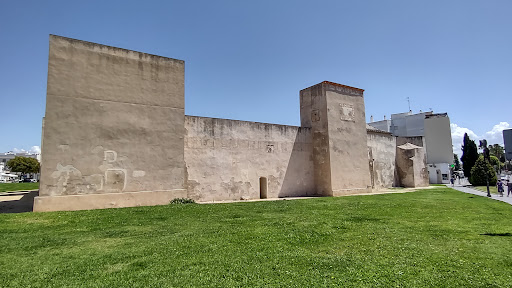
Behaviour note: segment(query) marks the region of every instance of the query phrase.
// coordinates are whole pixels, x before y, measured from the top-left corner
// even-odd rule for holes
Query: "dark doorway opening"
[[[267,178],[265,177],[260,177],[260,181],[259,179],[260,185],[260,199],[266,199],[267,197]]]

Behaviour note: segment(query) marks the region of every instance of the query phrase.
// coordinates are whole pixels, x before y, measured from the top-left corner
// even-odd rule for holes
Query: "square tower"
[[[356,193],[365,193],[371,191],[371,184],[369,168],[364,100],[363,95],[364,90],[327,81],[318,84],[300,91],[301,115],[301,126],[311,128],[313,137],[313,158],[315,174],[315,185],[317,189],[317,194],[325,196],[337,196]]]
[[[34,211],[73,210],[166,204],[174,198],[186,197],[184,185],[184,61],[57,36],[50,35],[46,108],[43,128],[40,196],[34,199]]]

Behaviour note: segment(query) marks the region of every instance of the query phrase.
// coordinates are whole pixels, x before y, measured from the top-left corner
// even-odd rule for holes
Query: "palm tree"
[[[489,150],[490,154],[496,156],[501,162],[505,162],[500,160],[503,158],[504,158],[504,149],[501,145],[497,144],[494,144],[489,146]]]

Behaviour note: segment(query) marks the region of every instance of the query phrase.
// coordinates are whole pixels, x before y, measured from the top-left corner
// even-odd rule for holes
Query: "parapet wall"
[[[302,196],[310,196],[315,195],[312,155],[311,129],[292,126],[190,116],[185,116],[185,160],[187,172],[187,187],[188,197],[200,201],[214,201]],[[262,187],[266,183],[266,195],[260,195]]]

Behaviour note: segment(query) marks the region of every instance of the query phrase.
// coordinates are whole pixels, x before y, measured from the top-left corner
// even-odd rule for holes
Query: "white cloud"
[[[493,126],[492,130],[489,131],[484,134],[484,138],[488,141],[488,144],[499,144],[503,145],[503,135],[502,131],[510,128],[510,124],[506,122],[500,122],[500,123]]]
[[[41,150],[39,146],[32,146],[30,150],[28,151],[31,153],[40,154],[41,152]]]
[[[457,124],[453,123],[450,124],[451,131],[453,150],[454,153],[459,155],[460,158],[462,152],[461,151],[462,144],[463,142],[464,134],[467,133],[469,137],[473,140],[478,140],[479,137],[471,130],[467,128],[458,126]]]
[[[11,151],[15,153],[19,153],[28,152],[26,150],[22,149],[15,148]]]
[[[453,152],[461,156],[461,148],[463,141],[464,133],[467,133],[470,138],[476,142],[477,146],[479,145],[479,140],[486,139],[489,145],[492,144],[499,144],[503,145],[503,137],[502,130],[512,128],[508,122],[501,122],[498,124],[494,125],[492,129],[484,134],[483,136],[479,136],[471,130],[467,128],[461,127],[454,123],[450,123],[451,131],[453,148]]]
[[[41,150],[39,146],[33,146],[28,150],[18,148],[14,148],[13,147],[12,152],[17,153],[27,153],[40,154],[41,152]]]

